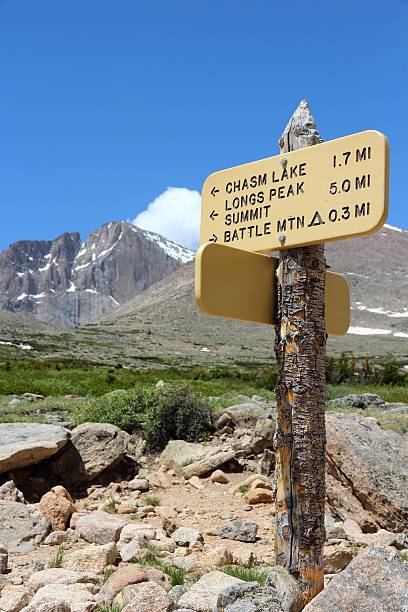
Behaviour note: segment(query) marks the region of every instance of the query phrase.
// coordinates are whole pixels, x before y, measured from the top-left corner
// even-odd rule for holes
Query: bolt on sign
[[[195,266],[195,293],[198,306],[205,314],[271,325],[277,324],[276,311],[277,280],[276,275],[279,261],[275,258],[222,245],[207,243],[197,250]],[[326,272],[325,307],[326,330],[329,335],[346,335],[350,322],[350,298],[348,284],[342,276],[334,273]]]
[[[378,131],[369,130],[294,151],[213,173],[205,181],[202,192],[201,227],[201,244],[209,242],[223,244],[249,251],[262,252],[278,249],[295,247],[375,233],[385,222],[388,211],[389,146],[386,137]]]

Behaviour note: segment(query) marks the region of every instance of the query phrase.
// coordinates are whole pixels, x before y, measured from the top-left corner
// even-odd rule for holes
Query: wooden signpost
[[[220,249],[201,247],[196,260],[196,295],[198,305],[210,314],[276,325],[275,351],[278,367],[277,392],[277,419],[274,445],[276,456],[275,491],[275,559],[299,581],[305,605],[323,588],[323,565],[325,485],[325,364],[327,332],[346,333],[349,322],[349,301],[347,284],[334,274],[327,274],[323,242],[375,233],[385,222],[388,210],[388,142],[380,132],[369,131],[322,143],[307,102],[302,101],[290,120],[280,139],[280,155],[212,174],[205,181],[202,194],[201,243],[225,245]],[[279,264],[271,258],[256,254],[279,249]],[[344,310],[336,325],[336,311]]]

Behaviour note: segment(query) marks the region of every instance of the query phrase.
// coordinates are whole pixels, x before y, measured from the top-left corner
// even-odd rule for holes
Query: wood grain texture
[[[275,555],[277,563],[287,568],[293,576],[299,580],[305,604],[323,589],[323,547],[325,538],[324,517],[325,489],[325,363],[326,335],[324,306],[326,265],[323,244],[281,251],[278,273],[278,320],[275,349],[278,364],[277,399],[277,427],[275,437],[276,463],[276,512]],[[281,153],[317,144],[321,140],[307,102],[302,101],[290,120],[280,139]]]

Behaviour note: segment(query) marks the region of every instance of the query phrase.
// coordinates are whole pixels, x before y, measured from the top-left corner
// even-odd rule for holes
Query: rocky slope
[[[169,274],[194,256],[189,250],[156,234],[142,230],[127,222],[117,222],[104,225],[90,234],[81,245],[79,233],[66,233],[52,241],[18,241],[0,254],[0,308],[61,326],[80,325],[90,323],[112,311]]]
[[[158,457],[144,452],[142,440],[106,423],[86,423],[70,429],[60,425],[13,423],[0,425],[0,610],[11,612],[90,612],[116,606],[124,612],[236,612],[243,609],[253,612],[299,612],[303,607],[298,582],[282,568],[274,565],[274,504],[270,475],[273,470],[274,407],[258,396],[241,398],[246,403],[230,406],[217,415],[215,436],[201,444],[172,439]],[[328,413],[326,540],[324,551],[325,590],[305,609],[310,610],[392,610],[404,612],[408,603],[407,566],[408,503],[406,481],[408,461],[407,436],[380,429],[375,420],[358,414]],[[386,411],[394,409],[372,393],[366,400]],[[263,587],[253,581],[267,578]]]

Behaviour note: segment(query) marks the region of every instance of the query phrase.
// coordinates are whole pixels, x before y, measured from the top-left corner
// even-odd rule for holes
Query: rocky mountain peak
[[[65,233],[54,240],[46,241],[29,240],[16,242],[0,254],[0,308],[20,313],[59,325],[67,326],[89,323],[110,312],[151,285],[171,273],[182,264],[192,259],[193,255],[191,251],[157,234],[143,230],[127,222],[119,221],[105,224],[93,232],[81,243],[79,233]]]

